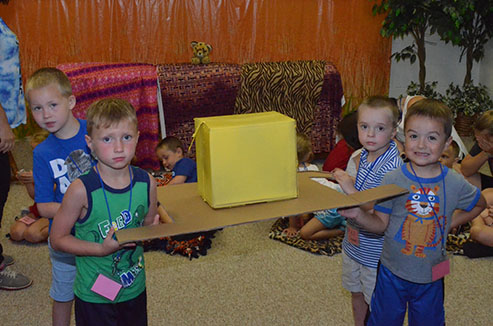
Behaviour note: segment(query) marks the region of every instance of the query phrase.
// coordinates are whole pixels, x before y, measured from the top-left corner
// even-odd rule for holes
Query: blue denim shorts
[[[74,292],[73,287],[76,274],[75,257],[74,255],[54,250],[50,244],[50,239],[48,239],[48,245],[50,258],[52,265],[52,282],[50,292],[52,299],[59,302],[68,302],[74,300]]]

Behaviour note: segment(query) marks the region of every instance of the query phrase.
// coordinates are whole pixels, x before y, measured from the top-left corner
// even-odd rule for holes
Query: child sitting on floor
[[[35,202],[28,208],[23,208],[19,217],[16,217],[16,221],[12,225],[10,229],[10,239],[14,241],[20,241],[25,240],[32,243],[37,243],[46,241],[48,237],[49,225],[49,219],[40,216]],[[18,170],[16,177],[25,187],[30,197],[34,200],[34,180],[32,171]],[[46,130],[42,130],[32,135],[31,140],[31,147],[33,149],[40,143],[46,139],[49,134]]]
[[[195,161],[189,158],[185,157],[185,151],[182,142],[177,137],[169,136],[160,141],[156,148],[156,154],[161,161],[165,169],[172,171],[173,176],[172,180],[167,185],[186,183],[197,182],[197,170]]]
[[[344,234],[345,224],[345,219],[337,213],[335,209],[315,212],[314,214],[305,214],[289,217],[289,227],[282,231],[289,237],[294,237],[299,233],[301,238],[305,240],[318,240],[331,238]],[[299,165],[297,171],[319,171],[317,166],[309,163],[313,155],[311,141],[305,134],[297,134],[297,153]],[[334,189],[341,189],[336,185],[323,178],[316,178],[315,181]]]
[[[461,166],[459,162],[460,158],[459,156],[460,154],[460,149],[458,144],[453,139],[451,143],[445,150],[444,150],[441,156],[439,162],[451,169],[455,170],[457,173],[462,174],[461,171]]]
[[[358,139],[357,120],[357,111],[353,111],[345,115],[339,123],[337,129],[338,136],[341,138],[337,143],[333,150],[331,150],[326,159],[323,166],[323,171],[331,171],[338,168],[345,170],[348,164],[349,159],[354,151],[359,149],[362,147]]]

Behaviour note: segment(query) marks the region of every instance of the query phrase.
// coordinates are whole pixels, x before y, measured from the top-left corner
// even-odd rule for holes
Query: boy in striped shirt
[[[403,164],[397,145],[393,140],[399,120],[399,113],[395,102],[386,97],[380,96],[366,98],[358,108],[358,120],[357,124],[359,141],[364,146],[360,156],[356,158],[357,173],[355,181],[343,170],[337,169],[333,171],[334,176],[341,186],[345,193],[349,194],[379,186],[384,175],[388,172],[395,169]],[[357,224],[348,219],[343,245],[342,283],[344,288],[352,293],[352,307],[355,326],[364,325],[376,280],[377,268],[383,244],[383,234],[375,234],[359,228]],[[373,211],[373,204],[361,207],[366,210]]]

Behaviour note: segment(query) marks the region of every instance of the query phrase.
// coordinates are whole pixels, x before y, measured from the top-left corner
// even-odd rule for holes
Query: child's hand
[[[342,216],[349,219],[353,220],[357,219],[360,215],[362,211],[360,207],[351,207],[353,208],[339,209],[336,211]]]
[[[33,178],[33,174],[32,171],[25,171],[22,169],[17,172],[16,176],[19,181],[24,184],[29,184],[34,182]]]
[[[332,171],[332,173],[334,178],[338,183],[341,187],[345,193],[349,194],[355,192],[353,191],[354,187],[354,182],[352,177],[345,171],[341,169],[337,168]]]
[[[485,137],[477,137],[477,141],[479,146],[483,151],[488,153],[489,154],[493,154],[493,144]]]
[[[134,243],[130,244],[120,245],[117,240],[115,240],[113,236],[114,236],[115,230],[112,226],[111,228],[107,235],[102,244],[101,243],[102,249],[101,256],[105,256],[117,251],[118,250],[124,247],[136,246],[135,245]]]
[[[151,225],[156,225],[160,224],[160,215],[158,214],[156,214]]]
[[[282,234],[287,236],[288,237],[294,237],[298,234],[298,230],[296,228],[292,227],[288,227],[282,231]]]

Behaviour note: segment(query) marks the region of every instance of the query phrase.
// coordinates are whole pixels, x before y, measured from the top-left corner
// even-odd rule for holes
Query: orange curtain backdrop
[[[214,47],[210,58],[215,62],[241,63],[316,59],[330,61],[336,65],[341,74],[346,98],[360,98],[367,95],[387,93],[389,85],[391,40],[382,38],[379,33],[382,17],[373,17],[371,13],[372,1],[364,0],[125,0],[11,0],[8,5],[0,5],[0,15],[7,24],[18,36],[21,50],[21,62],[24,79],[40,67],[72,62],[123,62],[168,63],[189,62],[192,54],[190,41],[206,41]]]

